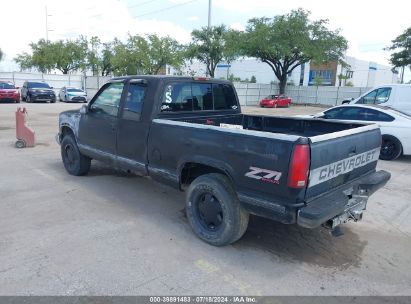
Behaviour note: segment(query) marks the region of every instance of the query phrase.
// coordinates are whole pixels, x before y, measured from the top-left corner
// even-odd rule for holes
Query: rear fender
[[[233,168],[226,163],[210,157],[198,155],[194,155],[196,156],[186,157],[181,159],[178,166],[178,171],[179,181],[180,187],[182,184],[182,179],[181,181],[182,172],[185,167],[188,163],[192,163],[206,166],[214,168],[219,171],[223,172],[232,181],[234,186],[233,172],[234,172]]]

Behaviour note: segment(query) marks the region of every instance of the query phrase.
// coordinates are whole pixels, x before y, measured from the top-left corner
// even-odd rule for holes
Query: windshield
[[[83,90],[75,88],[67,88],[67,92],[83,92]]]
[[[0,89],[15,89],[15,87],[12,83],[0,82]]]
[[[47,83],[39,82],[29,82],[28,84],[28,88],[50,88],[48,84]]]
[[[270,95],[265,98],[267,99],[274,99],[278,98],[278,95]]]

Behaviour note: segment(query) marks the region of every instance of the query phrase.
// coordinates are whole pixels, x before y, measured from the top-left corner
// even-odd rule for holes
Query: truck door
[[[88,112],[82,115],[80,121],[78,139],[80,143],[97,154],[99,158],[106,160],[114,161],[115,157],[117,124],[118,120],[118,112],[124,85],[122,82],[113,82],[104,85],[90,103]]]
[[[143,105],[147,94],[147,81],[140,79],[132,79],[127,85],[125,92],[124,103],[122,104],[117,133],[117,163],[122,169],[136,171],[142,174],[146,174],[147,137],[149,130],[149,115],[144,115],[147,119],[143,119],[142,115]]]

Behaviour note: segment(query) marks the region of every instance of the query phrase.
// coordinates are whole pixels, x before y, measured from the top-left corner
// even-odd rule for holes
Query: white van
[[[411,115],[411,84],[388,84],[390,85],[385,85],[374,88],[357,98],[352,100],[346,100],[342,103],[359,104],[378,104],[382,106],[387,106],[410,115]]]

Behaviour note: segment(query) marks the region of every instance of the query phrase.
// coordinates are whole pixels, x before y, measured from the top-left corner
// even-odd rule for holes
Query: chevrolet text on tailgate
[[[381,141],[380,129],[375,125],[311,119],[246,115],[242,114],[236,93],[230,82],[215,79],[159,76],[129,76],[113,79],[103,86],[90,102],[79,110],[66,111],[60,114],[58,140],[61,145],[61,155],[66,170],[73,175],[85,175],[89,171],[91,159],[103,161],[118,169],[134,172],[186,191],[186,211],[189,222],[195,234],[207,243],[218,246],[226,245],[238,241],[246,230],[250,213],[288,224],[297,224],[303,227],[312,228],[322,226],[333,229],[350,220],[357,221],[361,219],[370,195],[385,185],[391,175],[384,171],[376,171]]]

